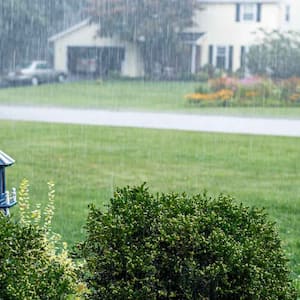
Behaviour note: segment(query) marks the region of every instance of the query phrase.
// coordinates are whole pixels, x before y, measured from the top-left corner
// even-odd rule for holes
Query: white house
[[[183,41],[191,46],[191,73],[197,73],[205,64],[211,64],[217,68],[235,71],[245,65],[245,57],[248,47],[257,42],[259,37],[258,33],[261,28],[267,31],[280,30],[278,31],[300,30],[300,0],[198,0],[199,8],[194,15],[194,26],[185,30],[182,34]],[[54,49],[54,62],[55,68],[71,72],[77,72],[104,73],[108,70],[117,71],[125,76],[140,77],[144,76],[144,66],[141,54],[137,45],[122,41],[116,38],[107,38],[99,37],[97,25],[86,20],[79,24],[50,38],[49,41],[53,43]]]
[[[201,8],[195,14],[194,18],[195,26],[188,29],[189,32],[202,33],[199,39],[194,41],[191,62],[191,72],[195,73],[198,69],[207,64],[211,64],[218,68],[235,71],[245,64],[245,55],[248,47],[257,42],[259,38],[259,30],[271,31],[276,30],[280,31],[291,30],[300,30],[300,0],[198,0]]]
[[[100,37],[98,33],[99,29],[97,25],[92,23],[88,19],[72,27],[49,38],[49,42],[53,44],[54,56],[54,65],[55,69],[71,73],[96,74],[102,74],[111,71],[117,72],[124,76],[133,77],[140,77],[144,76],[144,64],[139,50],[137,45],[123,41],[117,38],[107,37]]]

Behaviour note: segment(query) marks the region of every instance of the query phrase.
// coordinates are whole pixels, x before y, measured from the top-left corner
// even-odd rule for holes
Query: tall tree
[[[300,34],[297,32],[288,32],[284,33],[276,31],[268,32],[261,30],[260,34],[262,35],[261,42],[250,47],[247,57],[247,66],[251,73],[263,75],[270,75],[275,78],[286,78],[294,76],[300,76]]]
[[[196,4],[196,0],[90,0],[90,11],[93,21],[99,23],[101,28],[100,35],[116,35],[127,41],[138,43],[142,50],[147,71],[150,73],[155,62],[165,66],[176,66],[176,61],[178,61],[181,47],[179,32],[193,24],[192,20]]]
[[[71,23],[79,20],[78,12],[86,0],[4,0],[0,2],[0,72],[13,68],[20,63],[33,59],[42,59],[47,58],[49,51],[47,38],[51,35],[67,27]]]
[[[1,69],[5,68],[10,67],[15,63],[17,55],[18,49],[22,50],[25,57],[27,50],[26,44],[27,46],[30,42],[32,32],[35,27],[38,32],[43,27],[42,20],[37,17],[38,13],[34,4],[32,6],[30,10],[28,10],[28,1],[21,1],[12,0],[8,1],[1,1],[0,6],[0,11],[1,15],[0,22],[1,22],[0,29],[0,49],[1,53],[0,62]]]

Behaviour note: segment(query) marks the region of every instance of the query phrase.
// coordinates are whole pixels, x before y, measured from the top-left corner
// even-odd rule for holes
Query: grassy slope
[[[57,193],[56,204],[55,229],[70,243],[80,240],[84,232],[82,228],[88,212],[88,204],[92,202],[102,207],[107,203],[116,186],[137,185],[147,181],[152,191],[186,191],[190,193],[196,193],[206,189],[211,193],[225,192],[231,194],[248,205],[263,206],[277,223],[286,248],[291,258],[294,271],[300,274],[300,244],[299,239],[300,217],[300,187],[299,183],[300,163],[299,159],[300,139],[288,138],[183,132],[173,131],[61,125],[30,123],[0,122],[0,131],[1,149],[16,159],[16,165],[7,171],[10,186],[18,186],[22,177],[29,179],[31,186],[31,203],[45,203],[47,196],[47,181],[51,179],[55,180]]]
[[[205,114],[251,115],[274,116],[286,116],[296,118],[300,118],[300,108],[269,108],[265,107],[243,108],[229,108],[217,107],[213,108],[192,106],[186,103],[184,99],[184,95],[193,92],[198,83],[190,82],[158,82],[126,81],[120,82],[116,81],[104,82],[92,82],[70,83],[62,85],[57,84],[49,85],[44,85],[37,87],[24,87],[4,89],[0,89],[0,104],[19,104],[79,107],[88,107],[112,109],[151,110],[180,111]]]

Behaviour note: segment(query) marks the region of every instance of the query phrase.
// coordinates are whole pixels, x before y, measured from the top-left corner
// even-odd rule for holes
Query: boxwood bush
[[[223,195],[211,197],[206,193],[193,196],[182,194],[151,194],[146,186],[118,189],[105,213],[91,205],[87,225],[87,238],[80,246],[80,253],[86,260],[86,280],[91,292],[90,299],[232,299],[297,299],[290,280],[286,261],[277,232],[262,210],[251,208],[236,204],[231,197]]]

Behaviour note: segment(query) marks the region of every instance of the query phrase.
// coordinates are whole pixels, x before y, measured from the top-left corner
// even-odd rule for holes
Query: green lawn
[[[241,115],[254,116],[274,116],[283,117],[300,118],[300,107],[246,107],[242,108],[234,107],[201,107],[188,104],[184,98],[186,94],[191,93],[198,84],[194,82],[155,82],[133,81],[90,81],[89,82],[43,85],[36,87],[31,86],[5,89],[0,89],[0,104],[38,105],[41,106],[60,106],[111,109],[118,110],[137,110],[166,111],[185,112],[201,114]]]
[[[82,238],[84,233],[83,226],[87,215],[89,203],[96,203],[100,208],[105,206],[117,186],[138,185],[146,181],[152,191],[172,191],[198,193],[206,189],[211,193],[229,193],[235,196],[237,200],[247,204],[266,208],[272,219],[276,221],[294,271],[300,275],[300,243],[299,239],[300,217],[300,163],[299,156],[300,138],[268,137],[262,136],[219,134],[157,130],[65,125],[13,122],[0,121],[1,149],[17,160],[16,165],[7,170],[8,186],[18,186],[22,178],[27,178],[31,185],[31,204],[45,203],[47,199],[47,181],[53,179],[56,184],[56,212],[53,229],[62,234],[64,240],[72,244]],[[11,210],[16,212],[17,208]]]

